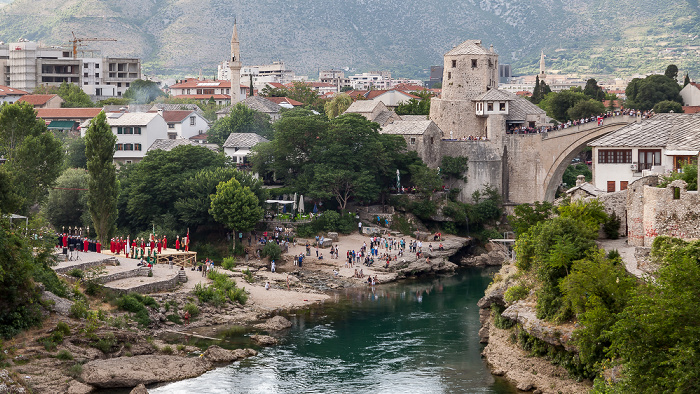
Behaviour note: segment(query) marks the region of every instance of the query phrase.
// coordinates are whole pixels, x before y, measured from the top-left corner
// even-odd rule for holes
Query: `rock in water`
[[[268,331],[277,331],[285,329],[291,327],[292,323],[287,319],[281,316],[276,316],[269,319],[264,323],[258,324],[254,327]]]
[[[148,394],[148,392],[144,384],[140,384],[130,391],[130,394]]]
[[[160,355],[141,355],[143,356],[126,357],[102,360],[96,360],[89,362],[83,366],[82,380],[86,383],[101,388],[134,387],[140,384],[147,384],[180,380],[198,376],[214,367],[210,362],[202,358],[187,358],[178,356]]]
[[[203,358],[210,362],[215,363],[226,363],[235,361],[252,356],[258,355],[256,351],[252,349],[245,349],[227,350],[215,345],[211,345],[203,354]]]
[[[253,342],[260,346],[272,346],[277,344],[278,342],[276,338],[270,336],[264,335],[253,335],[250,337]]]

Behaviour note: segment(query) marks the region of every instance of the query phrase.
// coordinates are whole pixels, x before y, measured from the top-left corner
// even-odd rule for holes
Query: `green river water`
[[[491,279],[493,271],[468,269],[451,276],[411,280],[381,286],[344,290],[322,305],[286,316],[293,322],[293,327],[278,335],[279,346],[260,349],[259,355],[209,372],[200,377],[153,388],[150,393],[449,393],[516,393],[515,388],[503,379],[492,376],[480,355],[483,348],[478,339],[479,319],[477,303]],[[232,330],[225,334],[225,347],[251,346],[248,337],[252,332]]]

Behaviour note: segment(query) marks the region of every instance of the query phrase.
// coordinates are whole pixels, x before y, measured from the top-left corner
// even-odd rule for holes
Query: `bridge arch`
[[[542,142],[541,151],[546,152],[558,151],[559,153],[549,165],[543,183],[540,187],[544,187],[544,200],[551,201],[555,200],[556,191],[561,181],[563,174],[573,158],[590,142],[609,133],[616,131],[629,124],[637,121],[637,117],[625,116],[618,116],[620,117],[607,118],[602,126],[592,123],[589,127],[579,126],[579,128],[570,132],[563,131],[553,132],[543,138]],[[561,150],[562,142],[567,146]],[[593,160],[597,160],[594,156]]]

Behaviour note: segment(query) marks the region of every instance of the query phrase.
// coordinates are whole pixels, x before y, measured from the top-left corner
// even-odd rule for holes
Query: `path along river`
[[[412,280],[370,288],[350,289],[340,292],[330,301],[306,311],[300,311],[288,316],[294,326],[280,335],[280,346],[261,349],[259,356],[208,372],[200,377],[170,384],[154,389],[150,393],[457,393],[516,393],[515,389],[507,382],[491,375],[480,355],[482,348],[477,334],[480,327],[477,303],[491,279],[493,272],[479,269],[468,269],[451,276]],[[230,333],[226,340],[235,347],[249,345],[246,331]]]

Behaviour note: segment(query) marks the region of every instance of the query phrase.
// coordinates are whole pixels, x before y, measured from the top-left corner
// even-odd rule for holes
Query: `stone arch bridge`
[[[481,189],[488,184],[501,190],[504,201],[507,205],[530,203],[537,201],[553,201],[564,171],[574,157],[580,153],[591,141],[641,119],[633,116],[617,116],[605,119],[602,127],[593,122],[547,133],[531,134],[512,134],[498,133],[488,141],[462,141],[442,140],[441,156],[466,156],[470,159],[466,184],[458,185],[461,189],[460,200],[469,201],[473,192]],[[493,125],[488,126],[490,130],[498,130],[499,119],[493,119]]]

